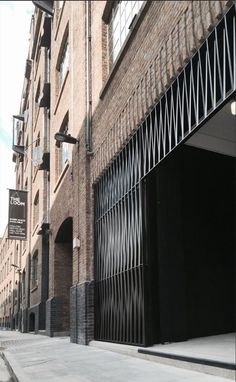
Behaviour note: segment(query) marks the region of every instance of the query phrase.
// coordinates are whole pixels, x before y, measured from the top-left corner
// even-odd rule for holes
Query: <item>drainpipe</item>
[[[31,87],[30,92],[31,90],[31,122],[30,141],[31,145],[30,156],[30,178],[29,183],[30,187],[29,194],[29,211],[28,215],[29,233],[29,238],[28,242],[29,248],[28,269],[28,277],[27,294],[26,307],[27,309],[30,305],[30,277],[31,271],[30,273],[31,267],[31,228],[32,206],[32,189],[33,169],[32,165],[33,151],[33,140],[34,118],[34,60],[32,60],[31,81]],[[32,19],[32,30],[31,37],[32,35],[34,40],[35,36],[35,18],[33,14]],[[26,324],[28,328],[28,321]]]
[[[46,279],[42,280],[44,291],[46,287],[46,294],[43,294],[43,301],[48,299],[49,283],[49,268],[48,270],[49,264],[49,234],[45,232],[42,235],[42,248],[45,248],[46,244],[46,250],[44,262],[46,261]],[[46,205],[44,205],[43,222],[45,222],[45,218],[48,225],[50,222],[50,168],[45,171],[43,169],[44,175],[43,174],[44,181],[44,186],[46,190]],[[48,108],[44,108],[44,137],[43,152],[50,152],[50,123],[49,112]],[[44,83],[50,83],[50,67],[49,50],[46,46],[44,49]]]
[[[43,148],[43,152],[48,152],[50,151],[49,144],[49,139],[50,121],[48,115],[48,109],[44,107],[44,137]],[[49,223],[49,214],[50,202],[49,177],[49,173],[48,171],[44,171],[44,181],[46,184],[46,206],[43,208],[46,208],[46,223]],[[50,83],[50,66],[48,49],[45,46],[44,51],[44,83]],[[43,213],[43,217],[45,216]]]
[[[86,114],[85,135],[85,139],[86,153],[91,156],[92,152],[92,128],[91,130],[92,124],[92,91],[91,60],[91,0],[87,0],[85,3],[85,46],[86,52],[85,50],[86,64]]]

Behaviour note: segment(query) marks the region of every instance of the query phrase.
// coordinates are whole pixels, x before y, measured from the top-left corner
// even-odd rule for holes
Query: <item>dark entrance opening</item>
[[[147,205],[147,215],[148,286],[147,300],[149,327],[149,344],[181,341],[190,338],[234,332],[235,328],[235,176],[235,158],[218,150],[202,148],[200,143],[197,148],[194,142],[200,142],[199,138],[189,142],[195,147],[183,145],[177,149],[159,165],[157,169],[146,178],[145,188]]]
[[[72,261],[73,243],[72,245],[73,237],[73,221],[71,217],[65,220],[61,225],[58,231],[55,242],[55,296],[57,297],[59,313],[58,313],[60,317],[57,318],[57,332],[63,332],[69,334],[70,322],[70,289],[72,285]]]
[[[34,332],[35,330],[35,315],[36,314],[32,313],[29,315],[29,332]]]

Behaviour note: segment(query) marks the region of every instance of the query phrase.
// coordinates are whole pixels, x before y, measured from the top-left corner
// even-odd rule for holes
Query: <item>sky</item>
[[[12,160],[12,114],[19,114],[20,102],[22,93],[26,60],[28,54],[30,23],[34,7],[32,1],[0,1],[0,238],[3,234],[8,223],[8,188],[15,188],[15,166]]]

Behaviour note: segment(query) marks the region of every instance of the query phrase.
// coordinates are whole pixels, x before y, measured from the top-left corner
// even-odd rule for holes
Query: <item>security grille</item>
[[[148,255],[145,249],[145,237],[144,194],[142,190],[142,181],[151,170],[177,146],[201,126],[206,119],[229,99],[235,93],[236,85],[236,37],[235,4],[229,11],[213,31],[143,122],[124,149],[120,152],[95,186],[95,266],[96,288],[96,317],[95,334],[96,338],[102,340],[145,345],[147,341],[147,335],[145,329],[146,315],[145,296],[147,292],[144,280],[146,275],[145,271],[148,264]]]

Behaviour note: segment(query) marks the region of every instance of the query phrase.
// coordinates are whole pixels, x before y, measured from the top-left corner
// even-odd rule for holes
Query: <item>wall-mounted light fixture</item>
[[[16,268],[16,272],[17,272],[21,274],[22,272],[21,268],[18,266],[14,264],[11,264],[12,267]]]
[[[53,1],[49,1],[50,0],[46,1],[32,1],[34,5],[40,9],[44,12],[49,13],[47,14],[53,15]]]
[[[24,146],[20,145],[13,145],[13,148],[12,148],[14,152],[20,155],[20,156],[24,156],[25,152]]]
[[[73,144],[75,144],[80,141],[79,140],[73,137],[69,134],[61,133],[63,132],[59,132],[55,134],[54,137],[57,142],[64,143],[62,142]]]
[[[73,249],[77,249],[75,248],[79,249],[81,244],[80,243],[80,239],[76,237],[74,238],[73,239]]]
[[[231,111],[232,115],[236,115],[236,101],[233,101],[231,104]]]
[[[13,115],[13,118],[17,119],[21,121],[24,121],[24,115]]]

